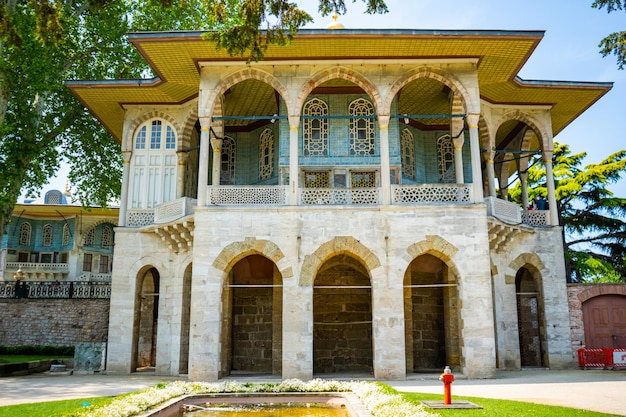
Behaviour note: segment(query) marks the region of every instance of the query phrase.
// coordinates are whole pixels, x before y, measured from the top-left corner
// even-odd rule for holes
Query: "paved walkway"
[[[613,371],[593,370],[541,371],[513,371],[499,372],[497,379],[481,380],[456,379],[452,386],[453,401],[455,396],[466,396],[515,400],[571,407],[617,415],[626,416],[626,370]],[[60,375],[56,376],[46,373],[19,377],[0,378],[0,406],[6,405],[119,394],[142,389],[160,382],[177,380],[181,378],[157,376],[145,373],[126,375]],[[443,394],[443,388],[436,375],[419,375],[415,374],[403,381],[385,381],[399,391]]]

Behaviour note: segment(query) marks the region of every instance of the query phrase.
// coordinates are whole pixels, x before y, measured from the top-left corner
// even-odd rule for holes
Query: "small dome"
[[[338,17],[336,10],[333,10],[332,19],[334,20],[326,26],[326,29],[330,29],[332,30],[339,29],[343,29],[345,28],[343,24],[337,21]]]

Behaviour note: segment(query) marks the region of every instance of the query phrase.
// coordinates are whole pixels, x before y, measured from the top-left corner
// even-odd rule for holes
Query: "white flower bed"
[[[136,393],[130,394],[114,401],[109,405],[92,409],[86,409],[78,415],[89,417],[126,417],[138,415],[164,402],[173,398],[191,394],[231,393],[271,393],[294,392],[353,392],[374,417],[428,417],[434,415],[425,411],[423,407],[403,400],[402,395],[385,393],[382,387],[376,383],[370,382],[345,382],[316,379],[306,382],[295,379],[290,379],[277,384],[269,384],[243,383],[235,381],[226,381],[219,383],[188,382],[180,381],[164,384],[159,384]]]

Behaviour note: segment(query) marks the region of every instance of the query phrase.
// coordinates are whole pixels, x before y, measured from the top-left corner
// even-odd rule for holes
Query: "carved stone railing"
[[[494,197],[486,197],[485,202],[487,206],[487,213],[488,215],[499,219],[506,223],[513,224],[518,224],[522,222],[522,212],[521,208],[518,204]]]
[[[197,200],[188,197],[184,197],[161,204],[157,206],[154,212],[154,224],[160,224],[170,222],[192,214],[194,213],[194,208],[197,204]]]
[[[522,214],[522,223],[531,226],[548,226],[550,217],[550,210],[524,210]]]
[[[380,204],[380,188],[354,188],[350,189],[344,188],[305,188],[300,191],[299,203],[302,205],[373,205]]]
[[[392,185],[392,204],[423,204],[446,203],[471,203],[471,185],[467,184],[419,184],[415,185]]]
[[[22,281],[12,282],[2,281],[0,284],[0,298],[19,298],[42,299],[109,299],[111,294],[111,286],[110,282],[91,282],[69,281],[54,282],[50,281]]]
[[[78,277],[74,279],[77,281],[87,281],[106,282],[110,282],[111,280],[111,274],[109,273],[100,273],[88,272],[84,272]]]
[[[127,217],[127,227],[135,228],[142,227],[154,224],[154,217],[155,219],[154,209],[146,209],[140,210],[136,209],[128,210]]]
[[[284,205],[288,204],[287,195],[288,186],[209,186],[208,193],[209,204],[218,205]]]

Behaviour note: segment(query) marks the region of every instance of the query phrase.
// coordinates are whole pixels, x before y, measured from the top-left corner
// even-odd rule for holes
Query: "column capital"
[[[293,115],[289,115],[288,117],[289,125],[291,130],[296,130],[299,128],[300,120],[300,114],[295,114]]]
[[[211,125],[211,116],[209,115],[205,115],[207,116],[201,116],[198,118],[200,123],[201,129],[202,130],[209,130]]]
[[[493,163],[493,161],[495,157],[495,151],[492,149],[486,149],[482,154],[483,158],[486,162],[494,164]]]
[[[211,138],[210,141],[211,146],[214,152],[217,152],[221,150],[223,139],[215,138]]]
[[[460,137],[453,138],[452,141],[455,149],[462,149],[463,145],[464,145],[465,139],[463,136],[458,136]]]
[[[552,162],[552,159],[554,152],[553,150],[543,150],[542,153],[542,157],[543,155],[544,162]]]
[[[379,125],[381,129],[388,128],[390,119],[390,115],[388,114],[378,114],[377,116]]]
[[[466,115],[466,119],[469,129],[477,129],[478,127],[478,123],[480,116],[480,114],[476,113],[471,113]]]
[[[123,150],[122,153],[123,159],[123,163],[125,164],[129,164],[133,154],[132,150]]]

